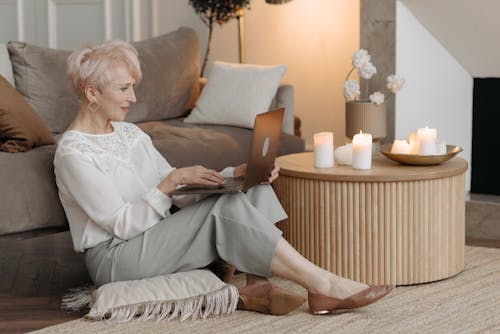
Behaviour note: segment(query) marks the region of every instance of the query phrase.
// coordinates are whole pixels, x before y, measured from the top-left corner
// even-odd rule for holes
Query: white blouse
[[[174,169],[154,147],[149,136],[134,124],[123,122],[112,122],[114,133],[99,135],[86,134],[75,130],[66,131],[59,140],[54,159],[56,181],[59,191],[59,196],[68,220],[75,250],[83,251],[115,236],[125,240],[135,237],[151,227],[170,214],[169,210],[173,203],[181,208],[199,200],[201,196],[191,195],[168,197],[156,187]],[[223,177],[233,176],[234,167],[229,167],[220,172]]]

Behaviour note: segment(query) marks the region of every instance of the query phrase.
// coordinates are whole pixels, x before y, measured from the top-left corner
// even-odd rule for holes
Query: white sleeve
[[[171,199],[155,187],[146,193],[143,198],[134,203],[126,203],[114,186],[104,174],[82,155],[69,153],[60,155],[57,160],[56,170],[57,180],[61,191],[65,191],[82,209],[94,222],[107,232],[125,240],[135,237],[154,225],[161,219],[170,214],[168,210],[171,206]]]
[[[156,167],[158,171],[158,178],[160,182],[169,174],[174,170],[175,170],[163,156],[154,146],[149,136],[148,137],[148,143],[147,148],[155,161]]]

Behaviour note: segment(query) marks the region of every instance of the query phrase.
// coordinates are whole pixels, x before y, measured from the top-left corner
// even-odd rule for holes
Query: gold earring
[[[88,105],[87,107],[89,111],[93,112],[94,113],[96,112],[99,107],[99,106],[95,101],[91,101]],[[91,106],[94,104],[95,104],[95,106]]]

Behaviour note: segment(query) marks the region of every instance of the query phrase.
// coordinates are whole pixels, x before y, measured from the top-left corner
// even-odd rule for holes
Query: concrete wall
[[[286,63],[288,69],[282,81],[295,85],[296,113],[302,120],[302,136],[310,146],[312,142],[312,135],[316,132],[332,130],[335,134],[335,144],[339,145],[345,142],[345,129],[344,100],[341,87],[345,76],[350,68],[350,56],[359,46],[359,0],[295,0],[283,5],[269,5],[263,0],[252,0],[251,9],[245,11],[247,58],[247,63],[266,64]],[[197,30],[201,38],[202,51],[206,47],[207,29],[196,15],[187,0],[159,1],[160,33],[171,31],[182,25],[189,26]],[[213,37],[210,61],[217,60],[238,62],[237,20],[217,28]]]
[[[396,14],[396,7],[395,0],[360,0],[360,47],[368,50],[377,69],[377,74],[369,80],[369,94],[376,91],[387,92],[386,85],[386,77],[396,72],[395,60],[396,54],[395,49],[396,37],[396,28],[395,24]],[[394,138],[394,98],[391,98],[386,101],[387,109],[387,136],[383,142],[392,142]],[[365,92],[365,80],[361,80],[361,91]]]

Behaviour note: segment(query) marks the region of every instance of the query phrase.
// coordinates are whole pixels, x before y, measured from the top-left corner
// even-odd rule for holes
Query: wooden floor
[[[32,237],[28,239],[21,239],[17,237],[7,237],[0,238],[0,333],[23,333],[79,318],[83,314],[65,312],[60,310],[61,298],[68,288],[79,286],[90,281],[83,259],[82,254],[78,254],[73,251],[69,232],[63,232],[52,234]]]
[[[90,281],[84,265],[83,256],[74,252],[72,246],[69,232],[61,232],[27,238],[14,237],[0,238],[0,333],[23,333],[79,318],[84,314],[68,313],[60,310],[61,298],[68,288],[80,286]],[[474,239],[467,240],[467,244],[480,246],[500,248],[500,241]]]

